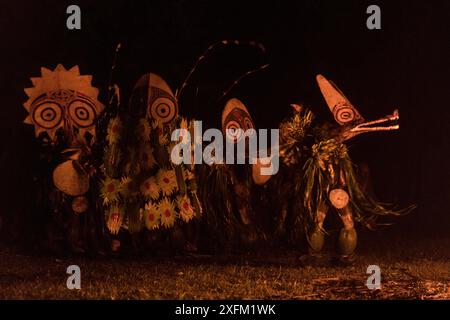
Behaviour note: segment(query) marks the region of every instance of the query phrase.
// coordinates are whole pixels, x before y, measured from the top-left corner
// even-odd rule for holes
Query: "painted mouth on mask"
[[[392,114],[376,120],[364,122],[356,126],[349,131],[356,134],[367,132],[381,131],[385,131],[398,130],[400,127],[398,122],[399,120],[399,114],[397,109]]]

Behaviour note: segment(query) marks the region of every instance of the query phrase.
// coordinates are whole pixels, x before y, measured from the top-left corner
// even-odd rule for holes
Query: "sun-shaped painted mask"
[[[51,140],[54,141],[56,133],[60,128],[65,132],[78,137],[84,140],[86,133],[90,133],[95,139],[95,128],[96,120],[104,109],[104,105],[97,100],[99,90],[91,85],[92,76],[88,75],[80,75],[78,65],[66,70],[63,65],[58,64],[54,71],[45,68],[41,68],[41,77],[35,77],[31,78],[34,87],[24,89],[29,99],[24,104],[25,109],[30,113],[24,122],[35,126],[35,131],[36,137],[43,133],[47,133]]]

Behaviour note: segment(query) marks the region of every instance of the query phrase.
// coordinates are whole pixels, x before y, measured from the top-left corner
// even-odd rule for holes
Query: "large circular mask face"
[[[30,115],[32,121],[35,125],[37,132],[37,136],[42,132],[47,132],[50,138],[54,138],[57,131],[62,128],[67,131],[70,128],[76,128],[82,138],[87,131],[93,135],[95,134],[95,122],[98,113],[98,109],[93,101],[82,93],[71,90],[55,90],[42,95],[32,102]],[[65,124],[71,124],[66,127]]]
[[[55,142],[61,137],[60,133],[70,139],[75,139],[88,143],[92,143],[95,139],[95,120],[99,114],[103,111],[104,105],[98,101],[98,89],[91,86],[92,76],[86,75],[80,75],[78,66],[67,69],[59,63],[56,68],[52,70],[45,68],[41,68],[41,76],[31,78],[33,86],[25,89],[28,99],[23,105],[29,114],[23,123],[34,125],[35,132],[35,136]],[[85,136],[86,132],[90,134],[89,140]],[[65,141],[70,144],[73,141]]]
[[[76,99],[69,104],[67,108],[69,116],[75,126],[83,128],[91,127],[94,123],[96,119],[96,113],[95,108],[89,101],[81,99]]]
[[[251,117],[244,105],[236,100],[237,99],[232,99],[227,105],[224,110],[222,121],[222,128],[227,139],[232,142],[237,143],[241,139],[244,132],[250,129],[255,129],[255,127]]]
[[[54,102],[44,102],[37,105],[33,108],[32,115],[33,122],[38,126],[48,130],[54,129],[58,127],[63,119],[63,111],[60,105]]]

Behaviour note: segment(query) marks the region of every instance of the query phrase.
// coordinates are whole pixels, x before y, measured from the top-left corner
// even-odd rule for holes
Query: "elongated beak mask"
[[[392,114],[373,121],[365,121],[358,111],[349,101],[342,92],[338,89],[336,85],[321,75],[317,75],[316,78],[322,94],[337,123],[341,126],[341,130],[338,131],[337,138],[339,141],[343,142],[352,138],[362,133],[381,131],[399,130],[399,126],[398,122],[399,118],[398,110],[395,110]]]

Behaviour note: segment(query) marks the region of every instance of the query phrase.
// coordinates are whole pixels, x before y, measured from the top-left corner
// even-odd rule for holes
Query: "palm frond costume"
[[[99,251],[104,234],[103,221],[96,210],[98,194],[95,187],[98,177],[96,169],[97,165],[94,154],[96,147],[96,127],[97,121],[104,109],[104,105],[97,100],[99,91],[91,85],[92,76],[81,74],[77,65],[67,70],[59,63],[54,70],[41,67],[41,76],[31,78],[34,87],[24,89],[29,98],[24,104],[25,109],[30,113],[24,122],[35,126],[35,134],[41,148],[41,169],[37,173],[37,187],[38,199],[37,208],[47,208],[51,213],[50,224],[54,225],[60,232],[65,240],[74,251],[82,251],[89,247]]]
[[[337,212],[343,224],[338,241],[339,252],[342,259],[351,258],[356,246],[357,237],[353,221],[359,222],[370,229],[375,229],[377,217],[384,215],[400,215],[409,211],[412,207],[403,210],[395,211],[376,201],[361,188],[354,170],[354,166],[349,156],[345,141],[361,133],[380,131],[398,130],[399,125],[395,123],[399,118],[397,110],[391,115],[374,121],[366,122],[356,109],[335,85],[319,74],[317,80],[322,93],[339,127],[327,124],[321,126],[315,125],[313,112],[298,105],[293,105],[293,115],[280,125],[280,150],[281,166],[280,173],[269,182],[272,188],[281,190],[279,202],[281,226],[287,228],[292,240],[306,236],[311,253],[319,252],[323,248],[325,231],[323,225],[327,212],[331,209]]]
[[[205,214],[207,233],[211,235],[213,244],[219,248],[224,248],[236,247],[243,243],[254,240],[255,235],[255,218],[252,203],[252,190],[253,186],[251,166],[247,164],[248,160],[248,151],[244,158],[241,154],[243,164],[225,164],[224,160],[208,165],[203,165],[199,179],[201,186],[201,195],[205,208]],[[226,102],[221,119],[223,136],[228,148],[233,148],[238,144],[246,144],[245,131],[255,128],[254,123],[245,105],[234,97]],[[233,155],[233,161],[237,163],[239,156]]]
[[[190,222],[194,218],[199,216],[202,210],[197,194],[197,185],[193,167],[184,164],[176,165],[171,161],[170,156],[174,144],[171,140],[172,131],[177,128],[190,130],[192,124],[178,115],[178,104],[170,88],[162,78],[152,73],[142,76],[136,84],[133,90],[128,110],[109,120],[107,139],[108,144],[105,153],[104,168],[105,176],[101,188],[108,230],[114,235],[122,229],[126,229],[133,234],[139,234],[144,228],[151,232],[170,230],[178,225]]]

